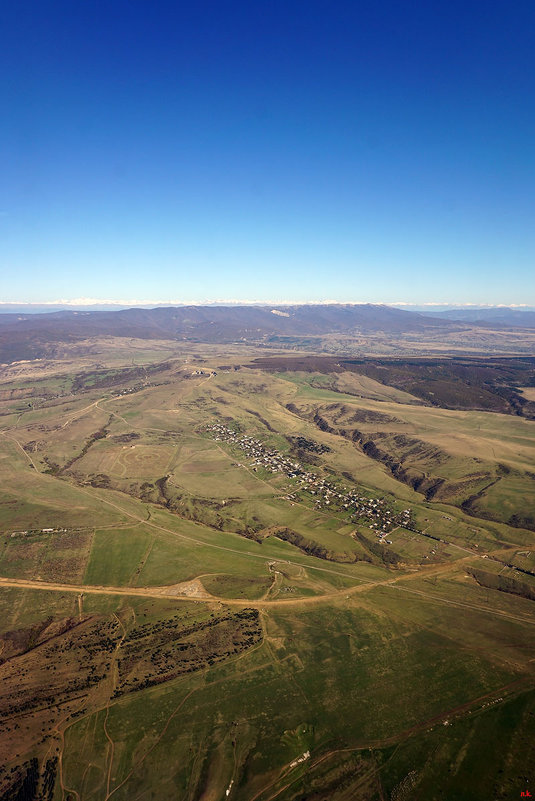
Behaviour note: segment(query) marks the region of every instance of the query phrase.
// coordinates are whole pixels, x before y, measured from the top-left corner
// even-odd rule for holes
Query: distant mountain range
[[[384,332],[388,334],[415,333],[446,328],[450,330],[463,325],[452,321],[380,305],[302,305],[273,307],[251,306],[189,306],[147,309],[137,308],[115,311],[60,311],[45,313],[18,313],[0,314],[0,363],[49,356],[54,344],[66,343],[97,336],[132,337],[146,339],[167,339],[217,343],[267,341],[281,337],[319,336],[331,333],[354,335]]]
[[[535,310],[521,310],[505,308],[462,309],[450,309],[438,312],[430,312],[431,315],[445,319],[461,321],[466,323],[473,322],[511,327],[535,328]]]
[[[407,311],[382,305],[362,304],[316,304],[286,306],[179,306],[148,309],[139,307],[112,311],[83,311],[63,310],[45,313],[16,312],[0,314],[0,359],[1,363],[51,356],[56,345],[98,336],[132,337],[144,339],[160,339],[183,340],[213,343],[276,341],[283,338],[344,334],[348,335],[422,333],[440,330],[463,330],[473,321],[479,325],[535,327],[535,312],[523,312],[507,309],[464,310],[429,313]]]

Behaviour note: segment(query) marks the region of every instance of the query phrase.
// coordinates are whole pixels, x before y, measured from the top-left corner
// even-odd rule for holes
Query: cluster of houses
[[[90,529],[83,527],[72,529],[57,527],[44,527],[46,528],[37,529],[19,530],[11,532],[10,536],[13,538],[21,536],[33,536],[41,534],[64,533],[71,531],[82,532]]]
[[[266,448],[260,441],[250,436],[238,433],[233,428],[221,423],[207,425],[206,429],[216,441],[227,442],[244,451],[253,470],[263,468],[273,473],[281,473],[292,479],[297,479],[297,490],[313,497],[316,509],[328,509],[347,513],[351,522],[363,522],[375,531],[382,544],[392,544],[385,536],[395,528],[401,526],[407,528],[412,528],[412,517],[410,508],[397,513],[384,498],[370,498],[363,496],[356,490],[339,487],[318,474],[308,471],[297,462],[275,450]],[[299,498],[295,492],[285,496],[288,501],[295,501]]]
[[[145,383],[140,382],[130,387],[123,388],[119,389],[112,389],[109,394],[114,397],[121,397],[130,394],[136,393],[142,390],[155,386],[156,385],[149,382]]]
[[[255,471],[261,467],[273,473],[280,472],[293,479],[303,472],[300,465],[277,451],[268,449],[258,440],[246,435],[241,435],[226,425],[217,423],[206,426],[206,430],[211,433],[215,440],[228,442],[244,451],[247,457],[252,460],[250,465]]]

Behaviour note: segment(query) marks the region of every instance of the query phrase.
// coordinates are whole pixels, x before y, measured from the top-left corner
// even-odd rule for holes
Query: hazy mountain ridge
[[[467,323],[488,324],[512,327],[535,328],[535,311],[530,309],[524,310],[513,309],[507,308],[462,309],[451,309],[438,312],[429,312],[434,316],[445,319]]]
[[[26,314],[16,313],[0,314],[0,362],[44,357],[52,343],[71,342],[94,336],[134,337],[144,339],[184,339],[207,342],[262,341],[274,336],[316,336],[334,333],[353,334],[371,334],[379,332],[397,334],[445,329],[449,330],[462,329],[463,324],[380,305],[332,305],[303,305],[272,307],[246,306],[204,306],[160,307],[152,309],[137,308],[115,311],[73,311],[65,310],[42,314],[30,313]]]

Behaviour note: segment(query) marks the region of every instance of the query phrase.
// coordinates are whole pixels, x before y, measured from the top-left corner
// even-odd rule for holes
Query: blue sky
[[[4,5],[0,13],[0,268],[2,275],[0,300],[37,302],[87,298],[114,300],[199,302],[209,300],[518,303],[535,304],[535,54],[532,44],[535,20],[534,2],[435,2],[431,0],[355,2],[167,2],[138,0],[79,3],[34,0]]]

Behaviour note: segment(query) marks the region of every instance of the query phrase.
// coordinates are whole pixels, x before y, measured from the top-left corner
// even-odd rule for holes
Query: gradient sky
[[[327,2],[282,0],[237,2],[117,0],[70,2],[23,1],[3,4],[0,13],[0,301],[49,301],[72,298],[193,301],[221,299],[535,304],[535,3],[531,0],[514,2],[422,0]]]

